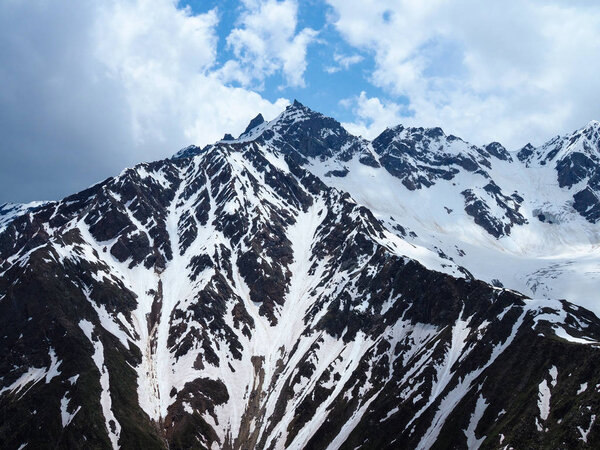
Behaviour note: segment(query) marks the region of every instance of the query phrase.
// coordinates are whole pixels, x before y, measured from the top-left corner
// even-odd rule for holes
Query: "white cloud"
[[[189,143],[201,145],[220,139],[224,132],[240,133],[252,117],[261,111],[267,119],[278,114],[288,102],[284,98],[271,103],[252,90],[230,87],[220,78],[216,63],[218,13],[214,11],[198,14],[178,9],[176,0],[111,0],[103,1],[34,0],[26,2],[0,2],[0,133],[3,137],[0,164],[0,201],[21,201],[56,198],[72,193],[138,162],[167,157]]]
[[[441,125],[447,130],[478,143],[499,140],[511,147],[518,147],[533,139],[536,144],[558,132],[565,132],[581,126],[600,115],[600,85],[596,81],[600,66],[600,33],[600,6],[596,3],[549,2],[512,0],[497,2],[431,0],[427,2],[370,0],[359,2],[328,0],[335,12],[331,21],[348,43],[373,55],[376,64],[370,81],[393,97],[405,96],[409,99],[411,115],[401,120],[406,123],[426,126]]]
[[[318,33],[310,28],[304,28],[297,32],[297,24],[298,6],[296,1],[290,0],[279,1],[275,0],[257,1],[248,0],[244,2],[247,10],[241,16],[239,26],[231,31],[226,41],[238,60],[226,64],[222,74],[224,78],[233,81],[237,81],[247,86],[254,80],[261,82],[278,71],[282,72],[286,80],[287,85],[294,87],[305,87],[304,74],[307,66],[306,57],[308,44],[314,42]]]
[[[115,2],[103,11],[96,25],[97,56],[110,70],[110,76],[114,77],[127,88],[128,101],[131,108],[136,142],[146,144],[156,141],[171,145],[184,139],[189,142],[205,144],[220,138],[223,130],[234,132],[242,131],[248,120],[260,110],[267,116],[274,116],[288,103],[284,99],[272,104],[253,92],[225,85],[215,68],[217,39],[215,28],[217,24],[217,12],[213,10],[203,14],[193,15],[190,9],[178,10],[172,0],[131,0]]]
[[[360,62],[364,59],[361,55],[356,54],[350,55],[343,55],[338,53],[334,53],[333,57],[335,64],[331,66],[327,66],[323,69],[330,74],[338,72],[342,70],[348,70],[351,66]]]
[[[349,122],[341,124],[351,133],[372,140],[388,127],[393,126],[401,122],[402,116],[402,109],[400,105],[392,102],[383,102],[376,97],[368,98],[364,91],[357,97],[343,100],[341,105],[351,109],[357,119],[353,122]]]

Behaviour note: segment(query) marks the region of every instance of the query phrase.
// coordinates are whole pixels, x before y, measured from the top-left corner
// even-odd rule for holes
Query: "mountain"
[[[570,135],[553,139],[538,149],[522,149],[518,154],[519,159],[524,162],[527,167],[536,167],[551,166],[556,170],[559,187],[574,191],[572,207],[590,222],[595,224],[600,218],[600,175],[597,169],[600,158],[600,122],[591,120],[585,128],[578,130]]]
[[[8,216],[0,233],[0,434],[4,448],[221,448],[225,449],[336,448],[594,448],[600,444],[600,431],[596,424],[600,379],[600,319],[582,306],[584,285],[565,301],[549,295],[561,289],[561,277],[541,272],[536,300],[518,292],[523,269],[553,263],[543,254],[584,236],[593,240],[596,224],[562,201],[573,190],[558,183],[560,170],[547,164],[540,167],[494,143],[480,149],[437,129],[394,127],[371,142],[349,134],[339,123],[296,102],[270,123],[258,116],[236,140],[230,136],[205,148],[190,146],[169,159],[139,165],[72,196]],[[576,262],[561,269],[563,277],[594,261],[591,247],[587,260],[574,252],[561,258]],[[549,192],[537,193],[524,179],[530,177],[555,177]],[[543,208],[544,220],[529,214],[545,197],[557,200]],[[578,185],[593,184],[593,169]],[[553,243],[550,229],[564,241]],[[535,238],[542,249],[532,251]],[[571,231],[585,223],[579,235]]]
[[[0,232],[11,222],[17,217],[27,213],[31,211],[40,206],[44,205],[46,202],[34,201],[36,202],[24,203],[8,203],[0,204]]]
[[[536,149],[529,145],[519,152],[508,152],[499,142],[479,147],[470,144],[437,128],[407,128],[399,126],[386,130],[371,142],[349,135],[339,123],[296,103],[270,123],[256,128],[254,139],[274,154],[287,154],[328,185],[349,193],[356,201],[370,209],[378,219],[407,243],[406,253],[435,271],[453,267],[452,274],[460,267],[469,271],[474,277],[496,285],[508,287],[533,297],[565,299],[600,313],[597,294],[600,290],[600,258],[595,249],[600,241],[599,228],[594,218],[595,199],[599,198],[600,123],[593,121],[582,129],[562,138],[556,138]]]

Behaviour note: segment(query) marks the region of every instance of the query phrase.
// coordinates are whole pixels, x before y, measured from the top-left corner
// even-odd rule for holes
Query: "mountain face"
[[[600,396],[600,320],[580,304],[598,308],[589,292],[598,286],[592,268],[598,229],[591,215],[577,207],[578,192],[596,193],[597,164],[599,134],[584,130],[536,149],[531,146],[514,155],[497,143],[478,148],[436,129],[394,127],[371,142],[349,134],[336,122],[295,102],[271,123],[258,116],[237,140],[229,136],[207,148],[187,147],[170,159],[140,165],[61,201],[1,210],[0,240],[0,440],[5,448],[220,448],[224,449],[341,448],[598,448],[600,433],[596,420]]]
[[[595,224],[600,218],[600,174],[597,168],[600,161],[600,121],[591,121],[586,127],[564,137],[557,137],[544,145],[539,149],[523,149],[518,154],[519,159],[527,166],[541,167],[546,165],[551,166],[556,170],[559,187],[575,191],[573,195],[573,208],[590,222]]]
[[[43,205],[46,202],[32,202],[27,204],[13,203],[5,203],[0,205],[0,232],[4,230],[9,223],[15,218],[21,215],[25,214],[34,209]]]
[[[498,286],[510,288],[536,298],[563,298],[600,313],[597,297],[600,287],[600,272],[592,268],[600,266],[600,258],[594,249],[600,242],[599,228],[594,217],[599,190],[600,124],[594,121],[568,136],[556,138],[536,149],[530,145],[515,153],[508,152],[499,142],[480,147],[469,144],[438,129],[395,127],[387,130],[371,142],[347,134],[340,124],[300,105],[294,105],[271,123],[258,126],[251,138],[275,154],[287,154],[329,186],[349,193],[359,203],[369,208],[375,216],[407,243],[405,252],[431,269],[455,273],[460,266],[477,278]],[[314,156],[306,151],[306,147],[327,149]],[[302,124],[307,128],[304,133],[296,131]]]

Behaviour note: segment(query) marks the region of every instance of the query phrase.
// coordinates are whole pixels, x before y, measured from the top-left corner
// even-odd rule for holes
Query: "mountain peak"
[[[498,142],[494,141],[489,144],[484,149],[490,154],[501,160],[513,160],[510,154],[503,145]]]
[[[301,103],[297,100],[294,100],[292,104],[288,105],[279,117],[274,121],[279,121],[282,119],[287,120],[291,119],[296,120],[304,120],[308,118],[324,118],[330,120],[336,120],[325,115]]]
[[[534,152],[535,148],[531,143],[527,143],[525,146],[520,149],[517,153],[517,157],[520,161],[525,162],[529,159]]]
[[[183,149],[180,157],[138,165],[71,197],[28,211],[24,205],[0,205],[0,409],[3,419],[0,436],[5,448],[130,447],[138,444],[157,449],[194,446],[209,448],[297,448],[407,448],[499,446],[518,448],[551,447],[557,442],[577,443],[580,436],[589,448],[600,448],[597,375],[600,370],[600,320],[592,313],[556,298],[592,299],[600,283],[589,270],[598,264],[596,231],[563,208],[568,192],[560,191],[552,171],[534,171],[534,184],[507,164],[493,165],[491,154],[503,156],[506,149],[497,143],[478,148],[435,128],[390,128],[371,143],[351,135],[336,121],[295,102],[268,124],[259,113],[239,139]],[[573,160],[558,178],[563,185],[584,176],[592,181],[574,197],[573,207],[591,222],[600,220],[597,161]],[[596,239],[585,254],[568,239],[581,231]],[[596,128],[593,123],[588,134],[579,131],[578,149],[591,144]],[[569,136],[556,140],[556,145],[569,146]],[[529,300],[517,290],[536,295],[540,300]]]
[[[429,139],[438,139],[447,136],[441,127],[412,127],[410,126],[406,127],[402,124],[398,124],[387,128],[374,140],[376,140],[385,135],[392,136],[397,136],[403,138],[416,135],[425,137]],[[457,139],[456,137],[452,137],[451,141]]]
[[[192,144],[177,151],[172,157],[172,159],[176,159],[189,157],[193,156],[201,151],[201,148],[197,146]]]
[[[581,155],[594,160],[600,159],[600,122],[596,120],[591,120],[585,126],[565,135],[559,135],[554,137],[539,147],[535,148],[529,143],[518,152],[518,158],[528,166],[533,164],[543,166],[552,161],[559,163],[574,154]]]
[[[261,113],[259,113],[256,117],[252,119],[246,128],[242,135],[244,135],[251,131],[253,129],[265,122],[265,120]]]
[[[297,118],[304,117],[321,116],[325,117],[320,112],[315,111],[301,103],[297,100],[294,100],[292,104],[288,105],[279,118],[285,118],[292,117]]]

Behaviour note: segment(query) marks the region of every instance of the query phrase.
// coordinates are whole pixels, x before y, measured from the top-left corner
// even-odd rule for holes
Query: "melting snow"
[[[539,390],[538,397],[539,397],[538,402],[538,407],[540,411],[540,415],[541,419],[545,421],[548,417],[550,410],[550,405],[551,393],[546,380],[544,379],[538,386]]]
[[[481,393],[478,399],[474,410],[471,416],[468,428],[464,432],[467,439],[467,446],[470,450],[474,450],[479,448],[481,444],[485,439],[485,436],[480,437],[482,438],[477,439],[475,433],[476,428],[483,415],[485,411],[488,406],[485,399]]]
[[[594,423],[596,418],[596,414],[592,414],[588,428],[584,430],[583,428],[578,426],[577,428],[581,435],[580,440],[581,440],[585,443],[587,443],[587,438],[590,431]]]
[[[6,391],[17,394],[26,386],[30,385],[21,395],[21,397],[40,381],[45,378],[45,382],[48,383],[55,377],[61,373],[58,369],[62,362],[57,359],[54,349],[51,346],[49,353],[51,360],[50,368],[30,368],[14,382],[9,386],[5,387],[0,390],[0,395]]]
[[[79,405],[73,413],[68,413],[69,400],[67,397],[67,393],[61,398],[61,415],[62,427],[64,428],[70,424],[70,423],[81,408]]]
[[[553,328],[557,337],[561,338],[573,343],[580,344],[597,344],[599,342],[588,339],[575,337],[570,335],[562,326],[556,326]]]
[[[110,392],[109,375],[104,362],[104,349],[102,343],[98,338],[94,339],[93,336],[94,327],[92,323],[84,319],[79,322],[80,327],[88,339],[94,347],[94,353],[92,357],[100,373],[100,384],[102,389],[100,401],[108,433],[113,449],[119,448],[118,442],[121,430],[121,426],[116,419],[112,410],[112,401]]]
[[[552,379],[551,383],[552,387],[555,387],[557,383],[557,379],[558,371],[556,367],[554,365],[550,368],[549,373]]]

